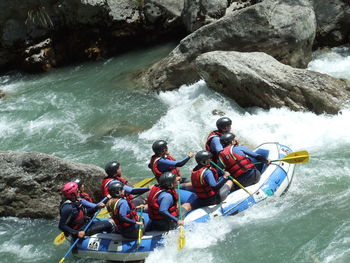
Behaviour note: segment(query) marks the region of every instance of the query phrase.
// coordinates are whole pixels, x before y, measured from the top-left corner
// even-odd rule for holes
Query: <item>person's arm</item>
[[[138,195],[136,194],[140,194],[140,195],[150,190],[149,189],[148,187],[140,187],[136,188],[125,185],[124,185],[123,189],[124,189],[126,193]]]
[[[204,177],[206,181],[209,185],[215,189],[218,189],[228,180],[224,177],[220,177],[218,181],[216,181],[214,176],[212,172],[208,169],[207,169],[204,174]]]
[[[158,162],[159,168],[161,171],[165,171],[170,167],[181,167],[187,163],[190,159],[191,158],[190,156],[186,156],[183,160],[179,161],[166,159],[167,158],[161,158]]]
[[[160,194],[158,200],[160,206],[159,208],[159,212],[166,217],[173,221],[178,222],[179,219],[176,217],[170,214],[168,210],[173,204],[173,197],[168,193],[164,193],[164,192]]]
[[[121,199],[118,205],[120,218],[122,222],[123,221],[132,224],[136,224],[136,221],[127,217],[127,214],[130,210],[130,208],[126,200],[125,199]]]
[[[218,136],[216,136],[212,138],[210,144],[210,148],[216,152],[217,154],[223,150],[223,147],[220,141],[220,137]]]
[[[248,155],[248,156],[253,158],[259,161],[265,161],[265,162],[269,160],[264,156],[256,153],[248,148],[249,147],[243,146],[238,146],[242,152],[246,155]]]
[[[83,198],[81,199],[81,203],[82,203],[84,207],[89,208],[95,209],[98,205],[99,204],[92,203]]]
[[[74,215],[73,216],[73,211],[72,206],[68,205],[63,205],[65,206],[61,209],[61,213],[58,227],[61,231],[72,234],[73,235],[77,235],[79,231],[72,228],[68,226],[69,221],[71,220]]]

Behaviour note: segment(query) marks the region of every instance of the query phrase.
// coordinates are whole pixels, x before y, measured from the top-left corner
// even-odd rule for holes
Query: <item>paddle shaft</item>
[[[63,263],[65,259],[70,253],[80,239],[81,238],[77,238],[72,245],[65,254],[63,258],[59,261],[59,263]],[[95,213],[93,217],[88,224],[84,227],[83,231],[86,232],[88,228],[89,228],[93,221],[96,217],[98,213],[99,213],[101,209],[98,209]]]
[[[228,175],[229,178],[237,185],[247,193],[247,194],[252,195],[246,188],[235,179],[232,176]],[[221,172],[225,173],[225,170],[224,170],[215,163],[212,161],[209,162],[221,171]]]
[[[138,236],[138,244],[140,244],[142,236],[142,227],[143,229],[142,225],[139,225]],[[140,213],[139,222],[142,222],[143,211],[143,207],[141,207]]]

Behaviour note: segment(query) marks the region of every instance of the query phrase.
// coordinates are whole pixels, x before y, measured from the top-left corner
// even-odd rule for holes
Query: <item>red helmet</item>
[[[78,184],[75,182],[68,182],[61,188],[61,192],[64,196],[65,198],[70,199],[78,197]]]

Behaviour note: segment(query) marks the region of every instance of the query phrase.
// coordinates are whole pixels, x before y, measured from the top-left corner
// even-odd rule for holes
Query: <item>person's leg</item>
[[[113,226],[111,222],[107,221],[94,221],[91,225],[86,232],[86,235],[89,236],[93,235],[97,233],[104,232],[112,232],[113,228]]]

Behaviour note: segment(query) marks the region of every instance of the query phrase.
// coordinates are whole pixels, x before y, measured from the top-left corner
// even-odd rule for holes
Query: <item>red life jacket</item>
[[[90,197],[88,193],[84,192],[81,192],[80,197],[92,203],[93,203],[93,201],[91,197]]]
[[[157,180],[157,182],[160,176],[160,175],[167,171],[162,172],[158,169],[158,165],[159,159],[164,158],[175,161],[175,158],[170,155],[165,155],[165,157],[161,157],[154,155],[153,155],[148,166],[151,169]],[[181,176],[181,175],[178,168],[176,167],[169,167],[169,168],[168,172],[172,172],[173,173],[177,176]]]
[[[149,216],[151,219],[162,220],[167,220],[167,218],[160,213],[159,210],[160,205],[159,205],[158,201],[158,197],[161,192],[167,192],[171,194],[173,198],[173,204],[168,210],[170,214],[176,217],[178,217],[178,210],[177,205],[178,199],[178,195],[175,189],[163,189],[158,185],[154,185],[151,189],[148,198],[148,212]]]
[[[101,192],[104,198],[105,197],[108,195],[108,188],[109,182],[110,184],[112,180],[117,180],[121,182],[126,185],[127,185],[127,180],[126,180],[120,176],[115,176],[117,177],[107,177],[103,179],[101,186]]]
[[[209,169],[213,172],[216,182],[218,179],[218,174],[216,170],[208,165],[207,166],[203,166],[197,170],[193,170],[191,176],[192,186],[198,198],[206,199],[216,195],[217,191],[212,187],[207,182],[204,177],[204,174],[208,168]]]
[[[219,153],[219,159],[226,171],[227,171],[235,178],[237,178],[248,171],[255,167],[255,166],[251,161],[250,159],[245,156],[242,156],[237,154],[233,152],[233,147],[235,147],[231,145],[224,148],[224,150]]]
[[[73,229],[78,230],[80,230],[85,224],[85,212],[83,207],[81,203],[79,205],[77,204],[73,204],[74,203],[70,200],[65,200],[61,206],[61,210],[65,204],[72,204],[73,207],[77,209],[78,211],[78,215],[74,218],[70,218],[68,222],[67,221],[67,225]]]
[[[134,204],[130,199],[126,198],[114,198],[109,201],[110,202],[112,202],[111,206],[109,206],[111,209],[112,210],[108,209],[108,210],[111,214],[111,216],[118,228],[118,229],[122,229],[121,230],[129,227],[133,225],[132,224],[122,221],[120,217],[118,204],[121,199],[122,199],[126,200],[130,208],[130,210],[127,214],[126,217],[127,217],[136,221],[140,220],[139,219],[139,217],[136,211]]]
[[[217,130],[216,130],[214,131],[213,131],[208,135],[207,140],[205,144],[205,146],[206,150],[212,153],[213,155],[213,161],[216,162],[218,157],[217,158],[218,153],[217,153],[213,150],[211,149],[210,145],[211,141],[213,138],[218,136],[219,137],[224,134],[222,133]]]

